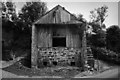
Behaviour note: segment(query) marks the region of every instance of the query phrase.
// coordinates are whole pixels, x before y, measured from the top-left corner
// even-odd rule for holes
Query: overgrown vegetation
[[[14,5],[14,3],[10,2],[5,2],[7,3],[2,3],[3,8],[2,13],[2,28],[3,33],[2,50],[3,48],[2,56],[3,60],[10,60],[15,58],[16,57],[26,54],[24,59],[20,60],[20,62],[18,62],[8,67],[3,69],[4,70],[11,72],[18,75],[35,76],[61,76],[67,78],[72,77],[80,72],[81,72],[85,69],[81,68],[84,66],[82,62],[83,58],[82,60],[80,53],[76,58],[75,64],[77,67],[78,68],[73,68],[76,66],[72,66],[72,68],[68,68],[67,66],[68,69],[65,68],[59,69],[54,66],[50,67],[50,66],[47,67],[40,65],[44,62],[39,62],[39,63],[38,67],[41,69],[34,69],[34,71],[31,67],[31,27],[32,23],[42,16],[46,12],[47,8],[45,3],[41,2],[26,2],[26,3],[21,10],[17,17]],[[106,25],[104,24],[103,23],[107,16],[107,11],[108,7],[107,6],[103,6],[101,7],[96,9],[92,11],[91,12],[91,21],[87,23],[81,14],[77,17],[79,21],[84,22],[91,26],[93,34],[88,33],[87,36],[88,46],[90,46],[92,50],[93,55],[95,59],[103,60],[109,63],[111,63],[120,64],[120,30],[119,26],[115,25],[117,26],[114,25],[110,27],[105,31],[104,29],[106,29]],[[94,66],[94,62],[92,60],[89,65]],[[10,10],[10,13],[6,13],[9,12],[6,10]],[[9,16],[11,15],[12,17]],[[92,51],[88,52],[89,53]]]
[[[43,2],[26,2],[24,6],[22,7],[21,11],[17,16],[15,9],[16,8],[14,3],[12,2],[2,2],[2,40],[2,59],[5,60],[9,60],[13,59],[13,55],[15,57],[25,54],[28,54],[23,61],[23,64],[26,65],[25,63],[31,61],[30,55],[31,49],[31,27],[32,23],[42,16],[42,15],[46,13],[47,9],[47,7],[45,3]],[[94,55],[97,58],[110,61],[109,60],[114,62],[119,63],[120,55],[120,30],[119,26],[115,25],[110,26],[107,30],[106,27],[107,26],[103,23],[107,17],[108,15],[107,16],[108,7],[106,6],[102,6],[90,12],[91,16],[91,19],[89,23],[88,21],[88,26],[89,24],[92,28],[92,32],[95,34],[92,34],[88,33],[87,37],[88,45],[94,47],[91,47]],[[81,14],[77,16],[78,20],[84,22],[85,19],[84,19],[82,14]],[[77,64],[81,64],[79,61],[81,61],[80,59]],[[31,64],[32,63],[28,63],[27,66]]]
[[[108,29],[107,27],[106,36],[107,34],[106,38],[107,46],[106,44],[107,49],[109,49],[115,52],[120,55],[120,27],[116,25],[114,25],[110,26]]]
[[[96,47],[92,47],[92,52],[95,58],[98,59],[99,59],[111,64],[120,64],[120,55],[118,54],[115,53],[117,52],[114,52],[105,48],[101,48],[97,47],[96,49]]]
[[[90,46],[91,46],[92,50],[92,54],[93,53],[95,58],[106,61],[109,63],[112,63],[119,64],[120,60],[120,30],[119,26],[115,25],[113,25],[108,28],[105,27],[107,26],[103,23],[107,17],[108,16],[110,15],[107,15],[108,9],[108,7],[104,5],[104,6],[98,8],[93,10],[94,11],[89,12],[91,13],[90,18],[91,16],[91,20],[88,24],[93,28],[91,29],[93,34],[88,33],[87,36],[87,42],[88,40],[87,44]]]
[[[108,8],[105,4],[104,6],[102,6],[98,8],[91,11],[90,12],[90,17],[91,19],[89,23],[88,21],[89,26],[93,27],[92,28],[91,30],[93,34],[89,33],[91,34],[88,33],[88,37],[87,35],[88,41],[88,45],[91,45],[97,47],[105,47],[106,45],[106,33],[104,29],[106,29],[106,25],[103,23],[108,15],[107,16]]]
[[[16,10],[15,3],[13,2],[2,2],[2,36],[3,34],[2,39],[2,59],[5,60],[11,60],[12,58],[11,54],[15,56],[16,57],[27,53],[30,57],[31,47],[31,34],[32,30],[31,32],[32,23],[39,18],[46,12],[47,8],[46,4],[44,2],[38,1],[40,2],[26,2],[19,13],[17,15]],[[29,57],[29,61],[30,63],[30,59]]]
[[[34,69],[26,67],[21,64],[19,63],[21,62],[16,62],[16,63],[8,67],[3,69],[3,70],[13,73],[17,75],[24,76],[30,76],[28,77],[37,76],[57,76],[65,78],[71,78],[78,74],[80,70],[78,68],[74,67],[69,67],[71,66],[65,67],[61,67],[57,66],[56,68],[56,66],[52,67],[47,67],[39,69]]]

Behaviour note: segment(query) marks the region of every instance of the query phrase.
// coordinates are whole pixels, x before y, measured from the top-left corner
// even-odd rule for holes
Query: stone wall
[[[57,47],[53,47],[55,48],[39,48],[38,51],[38,62],[45,62],[43,61],[49,62],[49,65],[51,62],[51,66],[52,65],[54,61],[56,65],[71,65],[71,62],[74,62],[72,63],[74,66],[74,63],[77,59],[78,54],[81,54],[81,50],[80,49],[72,48],[66,48],[60,47],[62,48],[58,47],[60,48]],[[38,63],[38,65],[40,64],[42,63]]]

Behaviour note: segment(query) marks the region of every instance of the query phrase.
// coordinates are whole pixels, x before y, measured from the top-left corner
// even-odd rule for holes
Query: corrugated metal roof
[[[78,21],[76,17],[65,9],[65,8],[59,5],[57,5],[57,6],[53,8],[53,9],[49,11],[43,16],[35,22],[33,23],[36,24],[70,24],[81,23],[83,22]]]

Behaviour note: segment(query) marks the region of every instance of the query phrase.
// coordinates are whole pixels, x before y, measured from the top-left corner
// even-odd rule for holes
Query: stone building
[[[77,19],[74,15],[69,12],[63,7],[59,5],[53,8],[53,9],[49,11],[39,19],[35,22],[34,23],[32,27],[32,50],[31,57],[32,67],[38,67],[38,65],[42,65],[43,64],[38,62],[42,61],[44,62],[45,60],[52,64],[57,65],[69,65],[67,64],[75,65],[75,61],[77,58],[76,56],[80,55],[84,57],[80,57],[84,59],[85,59],[86,47],[86,31],[85,33],[86,28],[86,24],[77,20]]]

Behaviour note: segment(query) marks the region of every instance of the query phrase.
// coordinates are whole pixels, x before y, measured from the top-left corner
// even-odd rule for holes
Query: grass
[[[20,64],[19,63],[21,62],[18,62],[14,63],[15,64],[8,66],[10,67],[3,68],[3,70],[10,72],[19,76],[30,76],[28,77],[37,76],[58,76],[64,78],[72,78],[76,75],[81,74],[79,75],[83,75],[83,72],[82,74],[80,68],[68,66],[65,67],[61,66],[46,67],[45,67],[37,69],[28,68]],[[102,64],[100,64],[103,66],[106,66]],[[106,64],[108,63],[103,63]],[[103,73],[103,70],[102,71]],[[86,75],[87,77],[87,74]]]
[[[62,67],[58,66],[50,68],[51,67],[42,68],[38,69],[34,69],[28,68],[24,66],[20,66],[20,65],[17,61],[16,63],[8,67],[2,69],[9,72],[10,72],[19,76],[31,76],[29,77],[34,76],[59,76],[65,78],[71,78],[80,73],[81,72],[77,69],[73,67],[67,66],[69,67]]]

